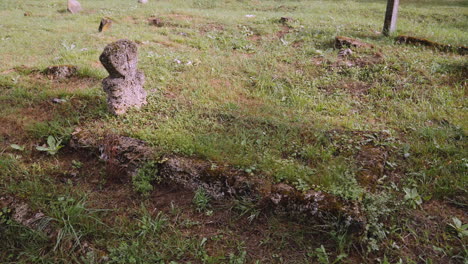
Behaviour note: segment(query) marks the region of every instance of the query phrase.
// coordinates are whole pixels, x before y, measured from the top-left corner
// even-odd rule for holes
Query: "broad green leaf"
[[[49,148],[47,147],[38,146],[35,148],[39,151],[49,151]]]
[[[23,151],[24,151],[25,147],[24,149],[24,146],[16,145],[18,144],[11,144],[10,147],[16,150]]]
[[[453,222],[457,228],[459,228],[463,225],[462,224],[461,220],[456,217],[454,217],[452,218]]]
[[[52,148],[56,146],[56,140],[53,136],[49,136],[47,140],[47,142],[50,148],[51,146]]]

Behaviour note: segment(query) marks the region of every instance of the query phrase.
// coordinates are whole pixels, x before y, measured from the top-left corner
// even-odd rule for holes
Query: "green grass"
[[[335,227],[323,233],[325,252],[320,245],[308,245],[304,234],[279,233],[266,247],[280,251],[301,248],[302,256],[290,258],[299,263],[318,259],[315,253],[332,252],[333,259],[341,253],[359,255],[362,260],[370,263],[375,257],[418,261],[414,258],[442,258],[434,252],[430,257],[399,254],[390,241],[405,243],[402,237],[412,232],[421,237],[414,245],[421,245],[431,240],[421,235],[430,231],[411,226],[412,230],[392,228],[399,223],[412,220],[413,213],[427,210],[432,201],[449,202],[466,210],[468,163],[466,86],[468,61],[465,56],[418,47],[394,44],[394,39],[380,36],[386,1],[333,1],[161,0],[142,5],[126,0],[99,1],[81,0],[84,11],[77,15],[66,13],[64,1],[24,1],[2,0],[0,4],[0,121],[6,125],[0,132],[0,194],[13,194],[27,200],[39,209],[50,208],[51,216],[61,211],[50,206],[66,194],[79,202],[90,190],[87,184],[75,192],[55,178],[67,173],[67,154],[45,157],[35,152],[35,146],[43,144],[50,135],[67,141],[77,126],[99,133],[108,131],[145,140],[161,154],[173,154],[203,158],[215,164],[226,164],[251,175],[291,184],[301,191],[310,189],[321,190],[360,204],[369,223],[368,231],[358,239],[363,245],[361,250],[350,249],[352,238]],[[204,237],[186,237],[179,216],[156,215],[156,220],[147,212],[137,220],[126,215],[116,228],[94,227],[100,235],[92,235],[86,219],[76,219],[79,232],[68,237],[75,245],[78,237],[89,237],[112,263],[147,263],[192,260],[199,263],[247,263],[256,260],[242,238],[237,238],[223,249],[205,248]],[[106,44],[122,38],[133,40],[139,44],[139,67],[146,75],[145,88],[149,94],[147,106],[121,117],[110,117],[105,108],[105,97],[99,81],[108,75],[97,59]],[[455,46],[466,46],[468,42],[468,3],[458,0],[413,0],[401,2],[397,34],[412,35]],[[13,225],[7,229],[9,252],[27,252],[18,258],[27,262],[43,248],[60,248],[32,231],[21,231],[25,238],[14,239],[11,234],[19,227]],[[385,151],[384,173],[371,184],[360,181],[364,165],[360,157],[370,147]],[[357,38],[377,46],[372,50],[357,50],[349,59],[355,66],[345,66],[333,47],[334,37],[339,35]],[[59,81],[47,79],[39,73],[49,65],[74,64],[80,69],[75,79]],[[447,258],[467,255],[462,240],[450,236],[439,228],[436,247],[445,249]],[[137,201],[151,199],[154,177],[143,172],[133,178],[133,192],[140,193]],[[404,188],[416,189],[423,201],[423,207],[393,206],[404,202]],[[115,20],[110,32],[98,33],[99,19],[106,16]],[[76,253],[74,262],[93,263],[97,255]],[[147,19],[153,16],[160,17],[165,23],[165,27],[150,26]],[[283,16],[295,18],[288,29],[277,21]],[[56,257],[66,262],[63,248],[41,260]],[[287,262],[281,254],[262,261]],[[169,221],[154,233],[153,221]],[[9,144],[21,144],[27,148],[22,152],[11,149]],[[96,184],[101,191],[108,187],[104,176]],[[66,103],[55,105],[49,101],[54,98],[67,99]],[[244,208],[239,215],[250,216],[254,209]],[[143,240],[138,233],[151,232],[151,239]],[[0,254],[5,261],[16,261],[12,256]],[[150,230],[139,231],[137,222]],[[156,253],[137,259],[142,254],[149,251]],[[137,205],[137,214],[145,212]]]

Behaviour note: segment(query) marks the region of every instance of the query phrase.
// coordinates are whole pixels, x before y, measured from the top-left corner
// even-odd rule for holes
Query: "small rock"
[[[68,0],[67,9],[70,13],[75,14],[83,10],[80,3],[76,0]]]
[[[356,65],[356,64],[350,61],[346,61],[348,62],[345,62],[345,65],[348,67],[352,67]]]
[[[55,98],[54,99],[53,97],[52,102],[58,104],[64,103],[67,101],[65,99]]]
[[[341,57],[346,57],[352,55],[353,53],[351,49],[347,48],[348,49],[343,49],[339,51],[338,56]]]
[[[138,0],[138,3],[144,4],[148,3],[148,0]]]
[[[24,13],[24,16],[31,16],[32,14],[32,13],[28,11]]]
[[[245,15],[245,17],[250,18],[254,18],[255,16],[256,15],[247,14],[249,15]]]
[[[163,20],[159,18],[153,17],[152,17],[148,19],[149,24],[157,27],[163,27],[165,24]]]
[[[286,24],[291,23],[295,21],[293,18],[289,17],[281,17],[279,20],[280,23],[284,25],[288,25]]]
[[[346,47],[352,48],[350,47],[359,48],[373,48],[374,46],[370,44],[366,43],[356,39],[341,36],[337,36],[335,39],[335,47],[339,49]]]
[[[103,32],[109,30],[111,28],[112,24],[113,21],[109,18],[103,18],[100,23],[99,30],[99,32]]]
[[[48,76],[52,79],[62,79],[69,78],[76,74],[77,72],[77,68],[76,66],[68,65],[58,65],[54,66],[49,66],[43,73]]]
[[[148,102],[146,100],[147,93],[143,88],[145,77],[143,72],[138,71],[137,66],[138,61],[137,46],[133,41],[122,39],[106,46],[99,59],[110,75],[102,81],[104,91],[108,94],[107,98],[108,108],[110,112],[116,115],[124,114],[129,108],[134,107],[139,108]]]

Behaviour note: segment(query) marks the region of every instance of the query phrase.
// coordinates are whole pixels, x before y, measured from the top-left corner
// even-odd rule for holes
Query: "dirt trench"
[[[117,135],[102,135],[98,137],[88,131],[77,129],[72,135],[70,146],[76,149],[85,149],[93,153],[105,162],[108,174],[119,175],[116,180],[122,182],[130,182],[132,175],[135,175],[144,164],[150,161],[158,163],[157,176],[164,184],[182,187],[191,191],[195,191],[202,187],[215,201],[229,201],[235,199],[248,199],[254,201],[258,209],[306,221],[324,222],[332,218],[345,225],[351,233],[360,234],[365,228],[365,218],[361,212],[358,204],[321,191],[309,190],[305,192],[299,191],[292,186],[285,183],[273,183],[267,179],[261,177],[249,175],[245,172],[226,165],[215,164],[209,161],[196,158],[173,155],[159,155],[143,141],[128,137]]]

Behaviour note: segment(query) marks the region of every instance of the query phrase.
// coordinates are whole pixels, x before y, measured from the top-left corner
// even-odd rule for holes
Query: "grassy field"
[[[75,16],[67,12],[65,0],[1,0],[0,6],[0,208],[0,263],[461,263],[467,263],[468,192],[467,95],[468,60],[466,56],[422,47],[396,44],[393,38],[401,33],[455,46],[466,46],[468,42],[468,2],[459,0],[410,0],[401,2],[397,33],[390,37],[380,36],[386,1],[350,0],[337,1],[151,0],[145,6],[130,0],[80,0],[84,10]],[[210,161],[213,167],[226,166],[272,183],[287,183],[302,192],[312,189],[358,204],[366,224],[361,234],[350,233],[339,221],[300,219],[258,208],[255,202],[240,198],[216,201],[201,188],[194,192],[164,182],[157,184],[150,179],[118,183],[110,181],[106,164],[91,153],[71,148],[68,142],[77,127],[97,136],[116,134],[144,140],[159,156],[172,155]],[[119,118],[108,114],[100,81],[108,75],[98,59],[106,45],[123,37],[136,42],[139,48],[139,67],[145,74],[148,105]],[[333,44],[335,36],[347,36],[372,44],[375,48],[357,49],[349,57],[340,57]],[[78,75],[62,80],[50,79],[41,72],[50,65],[74,65],[78,67]],[[52,135],[64,146],[54,155],[36,150]],[[38,211],[47,216],[34,225],[18,221],[17,208],[28,208],[25,221]],[[111,30],[99,34],[98,27],[103,16],[114,20]],[[158,27],[147,23],[150,17],[160,18],[164,25]],[[281,17],[292,17],[286,24],[278,22]],[[54,98],[65,99],[64,103],[52,104]]]

